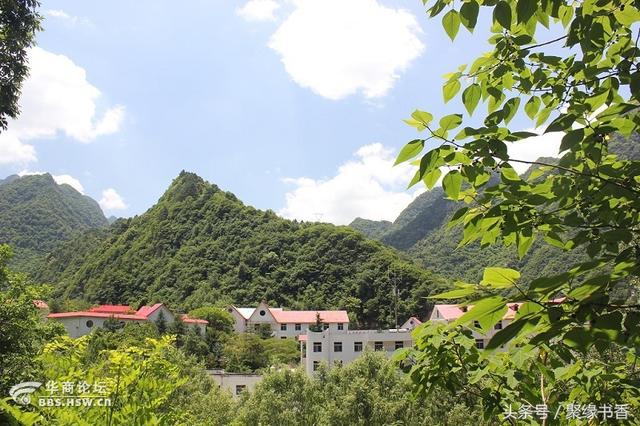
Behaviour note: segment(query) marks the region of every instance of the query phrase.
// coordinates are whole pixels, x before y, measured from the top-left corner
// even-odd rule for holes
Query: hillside
[[[42,281],[56,283],[59,297],[82,297],[93,302],[126,303],[136,304],[163,301],[186,310],[204,303],[231,303],[249,305],[265,300],[274,305],[296,308],[319,309],[346,308],[358,325],[372,327],[393,325],[393,279],[400,290],[399,315],[401,319],[413,314],[424,316],[428,309],[423,297],[447,287],[445,281],[404,259],[395,251],[348,228],[316,223],[299,223],[280,218],[270,211],[261,211],[245,205],[232,194],[224,191],[191,173],[182,172],[155,205],[142,215],[129,219],[120,219],[107,230],[91,232],[66,244],[48,256],[46,268],[37,277]]]
[[[488,266],[507,266],[520,270],[525,281],[540,276],[559,272],[566,264],[578,262],[587,258],[582,252],[565,252],[537,241],[523,259],[519,259],[514,249],[497,245],[482,249],[476,243],[458,249],[457,245],[461,238],[462,232],[460,226],[448,231],[446,226],[454,212],[464,204],[446,199],[442,188],[438,187],[419,196],[403,211],[393,223],[372,221],[360,217],[349,225],[370,237],[405,252],[425,268],[452,279],[460,279],[473,282],[481,278],[483,269]],[[640,160],[640,138],[635,135],[626,140],[618,136],[611,138],[609,150],[624,158]],[[554,162],[556,159],[544,158],[544,162]]]
[[[37,261],[56,247],[59,243],[71,239],[76,233],[91,229],[106,227],[108,224],[97,202],[87,196],[81,194],[67,184],[58,185],[50,174],[22,176],[13,175],[0,181],[0,243],[9,243],[16,252],[12,266],[21,271],[33,272]]]

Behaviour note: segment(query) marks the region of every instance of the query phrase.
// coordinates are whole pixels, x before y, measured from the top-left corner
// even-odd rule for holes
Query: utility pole
[[[389,268],[389,277],[392,283],[393,288],[394,304],[395,327],[396,330],[398,330],[398,300],[399,294],[397,286],[396,279],[395,270],[392,278],[390,270]]]

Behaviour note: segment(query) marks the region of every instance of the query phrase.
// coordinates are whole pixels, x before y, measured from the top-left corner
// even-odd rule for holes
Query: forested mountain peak
[[[90,229],[105,227],[108,223],[97,202],[89,197],[81,194],[72,187],[66,184],[58,185],[50,174],[30,175],[21,177],[14,175],[0,181],[0,243],[9,243],[16,251],[14,263],[18,270],[32,271],[37,260],[52,250],[56,245],[71,238],[75,233]]]
[[[71,241],[52,253],[38,279],[56,284],[58,296],[65,298],[82,297],[92,302],[133,304],[161,302],[186,310],[206,303],[252,305],[266,299],[271,305],[297,309],[348,309],[354,323],[364,326],[390,326],[394,325],[393,286],[397,285],[400,292],[398,307],[400,319],[413,315],[424,317],[429,308],[424,297],[447,286],[446,282],[379,243],[365,238],[351,228],[317,223],[300,223],[281,218],[271,211],[263,211],[245,205],[232,194],[221,190],[193,173],[182,172],[172,183],[156,204],[142,215],[117,221],[106,231],[88,233]]]

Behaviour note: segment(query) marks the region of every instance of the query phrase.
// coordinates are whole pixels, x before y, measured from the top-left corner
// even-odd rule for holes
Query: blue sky
[[[99,201],[107,215],[128,216],[142,213],[152,205],[182,169],[191,171],[233,193],[248,204],[292,218],[347,223],[356,216],[391,220],[417,193],[403,190],[412,172],[406,168],[391,168],[393,157],[404,144],[418,135],[402,121],[417,107],[439,114],[464,111],[456,102],[443,106],[441,93],[442,75],[488,50],[483,32],[472,36],[463,29],[453,45],[440,27],[440,18],[428,20],[421,1],[361,0],[206,0],[181,3],[156,0],[93,2],[43,0],[44,31],[38,35],[38,47],[31,52],[32,73],[22,96],[23,115],[0,136],[0,174],[49,172]]]

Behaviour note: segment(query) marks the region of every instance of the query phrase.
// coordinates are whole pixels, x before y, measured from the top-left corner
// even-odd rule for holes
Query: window
[[[302,358],[306,358],[306,343],[303,342],[302,345]]]
[[[285,339],[288,337],[284,336],[281,336],[281,339]]]
[[[338,323],[337,326],[337,330],[343,330],[344,328],[344,324],[342,323]]]
[[[236,385],[235,390],[235,394],[238,395],[239,395],[246,390],[246,385]]]
[[[318,361],[313,361],[313,371],[316,371],[319,367],[320,362]]]
[[[301,331],[301,324],[295,324],[295,331]]]
[[[362,352],[363,347],[363,343],[361,342],[354,342],[354,352]]]
[[[233,312],[233,309],[232,308],[228,308],[228,312],[231,313]]]
[[[334,352],[342,352],[342,342],[334,342]]]
[[[267,313],[263,310],[260,310],[259,313],[260,316],[265,316],[266,314]]]
[[[374,342],[374,350],[377,351],[382,351],[384,349],[383,342],[379,341],[375,341],[377,342]]]
[[[475,320],[474,323],[474,327],[479,328],[480,328],[480,324],[479,321]]]
[[[482,339],[476,339],[475,342],[477,348],[480,349],[484,349],[484,340]]]
[[[92,320],[87,320],[86,322],[86,326],[89,328],[93,327],[94,324]]]
[[[404,341],[396,341],[395,343],[395,347],[396,351],[398,349],[402,349],[404,347],[403,342]]]
[[[502,321],[498,321],[495,325],[495,330],[501,330],[502,328]]]
[[[287,331],[287,324],[281,324],[280,328],[282,332],[283,331]]]
[[[313,342],[313,352],[322,352],[322,342]]]

